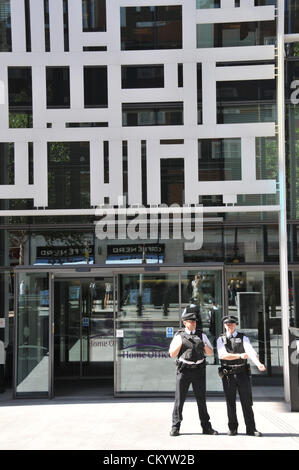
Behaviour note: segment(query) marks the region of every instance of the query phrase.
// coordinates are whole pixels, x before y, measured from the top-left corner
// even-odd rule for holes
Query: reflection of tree
[[[9,232],[9,244],[10,248],[17,248],[19,251],[19,265],[23,265],[24,263],[24,253],[25,243],[27,242],[28,238],[28,233],[24,230],[18,230],[20,231],[13,232]]]
[[[28,113],[24,112],[10,112],[9,115],[9,128],[32,128],[33,126],[32,116],[32,112]]]

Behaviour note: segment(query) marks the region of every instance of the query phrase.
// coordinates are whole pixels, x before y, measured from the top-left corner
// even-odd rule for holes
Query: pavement
[[[239,435],[232,437],[227,435],[227,425],[226,406],[223,397],[207,397],[207,404],[213,428],[220,433],[216,436],[202,435],[198,417],[196,403],[191,393],[185,404],[180,436],[174,437],[169,436],[174,398],[115,398],[110,392],[102,395],[80,396],[59,396],[52,399],[13,399],[10,390],[0,395],[0,451],[31,450],[105,451],[100,454],[112,456],[117,451],[166,451],[182,451],[251,450],[299,450],[299,412],[291,412],[289,404],[285,402],[282,387],[255,387],[253,391],[255,416],[257,429],[263,433],[262,437],[246,436],[242,413],[239,400],[237,404],[239,423]]]

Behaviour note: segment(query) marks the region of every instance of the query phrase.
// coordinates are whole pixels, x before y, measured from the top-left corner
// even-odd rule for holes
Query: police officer
[[[253,436],[262,436],[262,434],[256,430],[255,420],[252,408],[252,400],[251,377],[250,367],[246,358],[250,358],[260,371],[266,371],[265,367],[259,360],[255,351],[251,345],[249,338],[242,333],[236,331],[236,327],[238,323],[237,317],[230,315],[223,318],[225,333],[219,336],[217,340],[217,349],[219,358],[221,362],[221,366],[219,369],[219,374],[222,379],[223,387],[227,405],[228,423],[229,430],[228,435],[232,436],[237,435],[238,425],[236,410],[236,395],[237,389],[239,394],[246,428],[246,434]]]
[[[170,435],[175,436],[179,435],[180,427],[182,419],[182,412],[184,404],[190,384],[192,384],[193,390],[196,398],[199,416],[203,432],[205,434],[217,435],[218,433],[212,428],[206,404],[206,372],[205,355],[213,355],[213,349],[206,335],[200,330],[196,328],[196,315],[191,307],[187,307],[183,313],[182,318],[184,327],[177,332],[170,345],[169,353],[172,358],[177,357],[177,366],[176,385],[175,400],[172,418],[172,427]]]

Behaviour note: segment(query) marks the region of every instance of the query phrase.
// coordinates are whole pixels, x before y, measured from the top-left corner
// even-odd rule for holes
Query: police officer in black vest
[[[265,367],[259,360],[255,351],[251,345],[248,337],[241,333],[236,331],[236,327],[238,323],[237,317],[230,315],[223,318],[225,333],[220,336],[217,341],[217,345],[218,355],[222,365],[219,369],[219,374],[222,379],[227,407],[229,433],[227,434],[232,436],[237,435],[238,425],[236,410],[236,395],[237,389],[239,394],[246,428],[246,434],[253,436],[262,436],[262,434],[256,430],[255,420],[252,408],[252,400],[251,377],[250,367],[247,361],[248,356],[253,361],[260,371],[266,371]]]
[[[212,428],[206,404],[206,372],[205,355],[213,355],[213,349],[206,335],[196,327],[196,322],[197,318],[192,307],[187,307],[184,311],[182,317],[184,327],[177,332],[170,345],[169,353],[172,358],[177,357],[177,366],[176,385],[175,400],[172,418],[172,427],[170,435],[175,436],[179,435],[180,427],[182,419],[182,412],[190,384],[191,384],[196,398],[199,416],[201,424],[203,430],[203,434],[217,435],[218,433]]]

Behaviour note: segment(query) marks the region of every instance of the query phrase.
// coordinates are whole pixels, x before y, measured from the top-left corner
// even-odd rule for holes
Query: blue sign
[[[168,338],[172,338],[174,335],[174,331],[173,327],[167,327],[166,330],[166,337]]]
[[[83,317],[82,320],[82,326],[87,327],[89,326],[89,318],[87,317]]]

